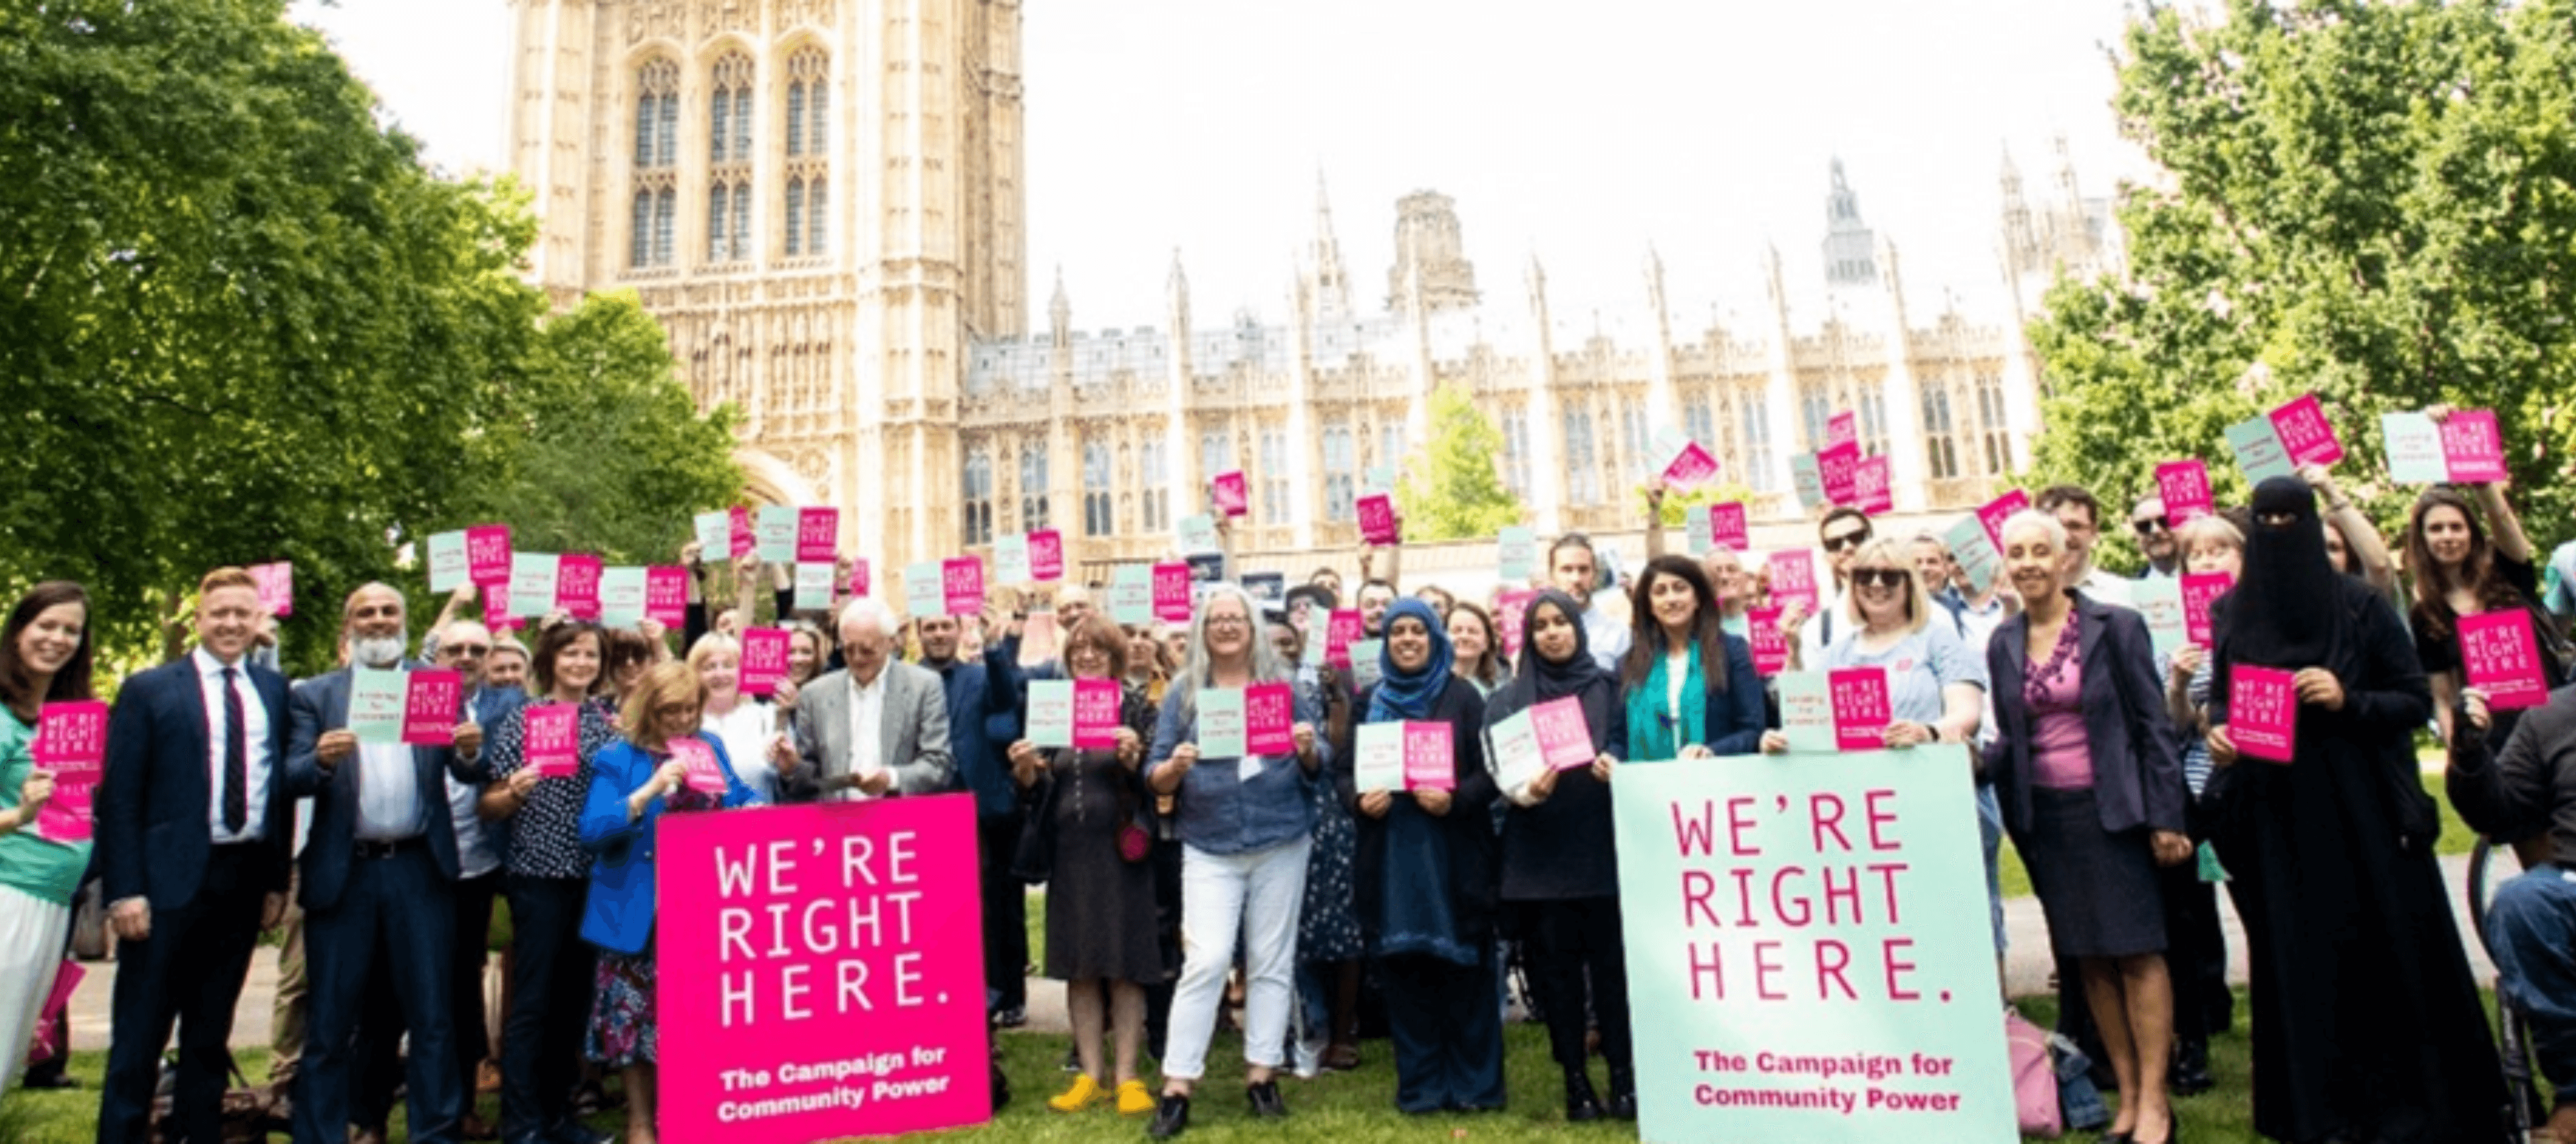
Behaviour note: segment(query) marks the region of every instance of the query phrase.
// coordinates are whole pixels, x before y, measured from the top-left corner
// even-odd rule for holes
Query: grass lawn
[[[1364,1045],[1362,1070],[1308,1081],[1282,1078],[1292,1118],[1279,1128],[1251,1121],[1227,1062],[1240,1061],[1239,1038],[1222,1037],[1210,1056],[1212,1082],[1202,1087],[1188,1140],[1216,1144],[1250,1144],[1284,1139],[1376,1144],[1445,1138],[1503,1142],[1576,1140],[1633,1141],[1633,1126],[1624,1124],[1568,1125],[1562,1119],[1560,1086],[1539,1025],[1511,1025],[1507,1030],[1507,1066],[1512,1106],[1503,1113],[1406,1118],[1392,1110],[1394,1079],[1387,1043],[1375,1040]],[[1054,1113],[1043,1105],[1068,1079],[1058,1068],[1066,1045],[1060,1034],[1006,1033],[1002,1041],[1015,1100],[989,1125],[918,1138],[959,1144],[1142,1140],[1143,1118],[1121,1118],[1107,1108],[1070,1116]],[[90,1144],[104,1053],[77,1053],[72,1070],[85,1087],[70,1092],[13,1092],[0,1102],[0,1139],[16,1144]],[[2249,1046],[2242,1021],[2246,1009],[2239,991],[2239,1030],[2212,1043],[2212,1066],[2220,1086],[2209,1094],[2176,1102],[2187,1138],[2197,1142],[2254,1142],[2248,1082]],[[2022,1011],[2044,1027],[2054,1022],[2054,1004],[2045,997],[2024,1001]],[[265,1076],[265,1050],[243,1050],[240,1063],[249,1077]],[[622,1113],[609,1113],[593,1120],[602,1129],[622,1128]],[[485,1116],[497,1118],[497,1097],[481,1099]],[[398,1113],[393,1140],[405,1141]],[[2073,1134],[2064,1139],[2089,1142],[2090,1134]],[[1596,1084],[1603,1071],[1595,1061]]]

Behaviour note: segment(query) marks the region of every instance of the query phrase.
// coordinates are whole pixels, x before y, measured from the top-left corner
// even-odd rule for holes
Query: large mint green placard
[[[1619,768],[1612,787],[1643,1141],[1656,1144],[1720,1140],[1830,1142],[2010,1142],[2017,1138],[1968,758],[1951,746],[1819,756],[1745,756]]]

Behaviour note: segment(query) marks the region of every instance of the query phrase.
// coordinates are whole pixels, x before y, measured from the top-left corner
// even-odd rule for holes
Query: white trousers
[[[1189,1081],[1200,1080],[1239,932],[1244,935],[1247,972],[1244,1058],[1253,1066],[1276,1068],[1282,1063],[1284,1039],[1294,996],[1293,972],[1311,838],[1301,837],[1267,849],[1243,854],[1216,855],[1184,845],[1182,935],[1185,962],[1173,999],[1162,1069],[1166,1077]]]
[[[72,914],[69,906],[49,902],[12,887],[0,886],[0,1092],[13,1091],[23,1071],[42,1005],[49,996],[62,961]]]

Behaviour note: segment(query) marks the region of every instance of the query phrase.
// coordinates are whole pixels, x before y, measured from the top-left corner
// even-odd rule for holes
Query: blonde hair
[[[656,709],[684,701],[695,705],[702,713],[708,696],[706,686],[694,668],[685,662],[664,662],[651,667],[637,684],[620,711],[625,736],[632,745],[648,752],[661,750],[666,743],[654,716]]]
[[[2174,533],[2175,538],[2182,546],[2181,550],[2187,554],[2193,546],[2204,544],[2220,544],[2242,553],[2246,539],[2237,527],[2223,517],[2213,514],[2196,517],[2177,528]]]
[[[1868,623],[1861,610],[1857,577],[1861,568],[1874,566],[1892,568],[1902,573],[1908,588],[1904,596],[1908,618],[1904,630],[1909,634],[1921,632],[1929,622],[1931,607],[1928,593],[1905,550],[1914,542],[1886,536],[1866,541],[1854,555],[1851,567],[1853,582],[1843,597],[1843,608],[1855,634],[1865,629]]]
[[[740,642],[734,637],[721,632],[709,631],[698,639],[690,648],[685,660],[685,665],[693,671],[702,671],[706,661],[721,653],[732,652],[739,658]]]

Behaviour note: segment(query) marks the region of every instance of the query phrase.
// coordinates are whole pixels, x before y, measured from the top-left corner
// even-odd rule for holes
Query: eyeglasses
[[[1870,540],[1870,532],[1862,530],[1825,538],[1822,543],[1825,550],[1829,552],[1837,552],[1847,549],[1856,548]]]
[[[2133,527],[2140,536],[2147,536],[2159,531],[2170,531],[2172,524],[2169,515],[2136,520],[2132,522]]]
[[[1242,630],[1250,627],[1248,619],[1233,617],[1211,617],[1206,622],[1206,627],[1210,629]]]
[[[443,649],[457,656],[467,658],[482,656],[491,651],[490,645],[460,644],[442,645]]]
[[[1895,588],[1904,586],[1909,582],[1911,574],[1908,570],[1884,568],[1855,569],[1851,574],[1855,585]]]

